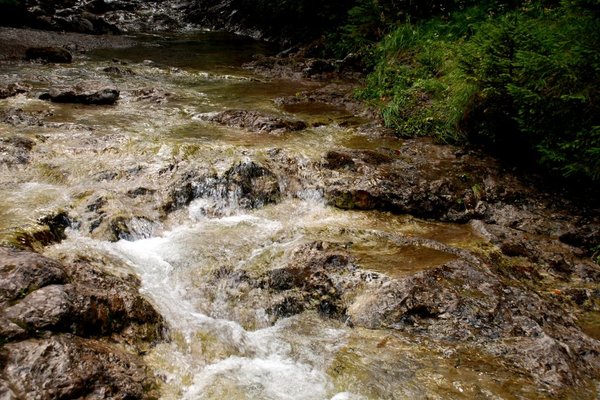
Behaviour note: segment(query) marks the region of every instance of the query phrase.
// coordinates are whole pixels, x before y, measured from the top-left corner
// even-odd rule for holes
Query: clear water
[[[130,202],[124,211],[154,216],[155,225],[136,240],[108,242],[80,229],[70,229],[66,241],[45,249],[46,254],[63,259],[83,254],[101,261],[110,270],[139,274],[142,293],[153,302],[169,324],[171,340],[156,346],[144,358],[162,382],[162,399],[440,399],[455,398],[512,399],[517,392],[530,399],[539,397],[530,381],[507,369],[492,358],[451,344],[431,346],[425,341],[396,331],[353,328],[310,311],[272,323],[262,303],[240,302],[239,291],[244,282],[224,281],[221,287],[206,287],[210,277],[222,267],[256,276],[287,264],[300,245],[316,241],[345,245],[363,269],[396,278],[445,263],[457,257],[440,249],[400,244],[394,238],[425,238],[453,248],[467,248],[480,240],[467,226],[425,222],[414,218],[377,212],[342,211],[326,206],[314,186],[319,181],[307,171],[306,182],[296,189],[283,177],[280,185],[295,193],[279,203],[250,211],[237,208],[234,201],[213,215],[205,213],[207,204],[221,199],[196,200],[190,206],[165,218],[157,213],[152,197]],[[164,187],[160,172],[174,164],[223,171],[241,160],[260,160],[274,147],[291,154],[298,168],[320,160],[327,148],[359,149],[399,148],[400,141],[371,138],[335,122],[349,117],[347,111],[333,107],[277,107],[272,99],[316,87],[316,83],[275,81],[253,76],[240,66],[258,52],[270,53],[268,46],[239,37],[220,34],[200,33],[177,37],[143,37],[136,48],[98,51],[70,66],[49,66],[26,64],[0,65],[0,74],[6,79],[20,78],[34,87],[33,93],[0,101],[1,110],[18,108],[30,113],[50,113],[46,127],[0,124],[0,135],[23,135],[38,139],[31,164],[16,168],[0,167],[0,240],[10,241],[14,233],[46,214],[62,210],[83,218],[87,202],[97,196],[108,199],[106,214],[122,212],[118,205],[123,193],[137,187]],[[229,108],[247,108],[329,123],[325,126],[278,136],[260,135],[203,123],[197,115]],[[86,80],[117,86],[123,95],[115,107],[99,107],[48,103],[36,99],[35,93],[53,85],[75,84]],[[115,76],[103,72],[103,68],[113,65],[131,70],[133,75]],[[97,178],[113,172],[111,179]]]

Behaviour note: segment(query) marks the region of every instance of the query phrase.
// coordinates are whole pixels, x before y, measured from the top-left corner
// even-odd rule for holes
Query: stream
[[[320,177],[315,168],[327,149],[398,149],[402,141],[366,135],[358,128],[363,121],[342,108],[317,104],[282,108],[272,100],[319,87],[319,82],[267,79],[241,67],[257,53],[270,54],[274,50],[262,43],[232,35],[204,32],[173,36],[141,36],[134,48],[96,50],[68,65],[19,64],[3,66],[0,74],[6,79],[18,78],[40,92],[54,86],[89,81],[118,88],[122,95],[115,106],[92,106],[51,103],[23,94],[0,101],[2,109],[18,109],[30,116],[43,118],[44,124],[0,124],[0,133],[36,138],[37,144],[26,169],[2,169],[0,193],[0,240],[10,244],[44,216],[65,212],[72,222],[63,241],[42,248],[44,254],[61,260],[79,256],[98,261],[115,274],[139,276],[142,294],[150,300],[167,322],[169,339],[150,348],[142,357],[160,381],[162,399],[465,399],[513,399],[516,392],[529,398],[546,398],[531,381],[476,350],[456,350],[453,343],[431,345],[429,341],[398,330],[356,328],[342,318],[327,318],[322,301],[319,307],[275,315],[271,310],[277,300],[255,281],[292,263],[310,246],[341,249],[352,256],[351,273],[377,281],[399,278],[455,260],[485,241],[468,225],[441,223],[378,211],[344,211],[325,204]],[[192,189],[202,194],[165,212],[166,199],[187,174],[226,176],[235,166],[268,165],[277,157],[285,162],[277,174],[278,198],[248,207],[244,195],[222,182]],[[308,122],[307,129],[275,135],[210,124],[202,116],[229,109],[248,109]],[[125,218],[127,229],[114,230],[116,216]],[[286,167],[294,171],[293,177],[285,176]]]

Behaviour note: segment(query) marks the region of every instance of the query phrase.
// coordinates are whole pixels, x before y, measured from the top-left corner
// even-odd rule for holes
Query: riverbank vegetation
[[[567,178],[571,181],[600,181],[600,3],[596,0],[478,2],[442,2],[414,8],[393,1],[361,0],[349,11],[347,20],[343,28],[329,35],[330,47],[339,56],[352,52],[360,53],[370,69],[365,87],[356,94],[362,99],[380,108],[385,123],[396,130],[399,135],[408,137],[428,135],[447,142],[483,145],[496,154],[518,164],[537,167],[551,176]]]

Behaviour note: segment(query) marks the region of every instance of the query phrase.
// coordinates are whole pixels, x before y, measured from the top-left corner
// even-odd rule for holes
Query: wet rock
[[[52,111],[43,111],[31,112],[25,111],[19,108],[11,108],[0,112],[0,121],[1,121],[14,126],[43,126],[45,118],[52,115]]]
[[[238,322],[252,329],[268,326],[281,319],[307,311],[315,311],[329,318],[344,319],[345,311],[353,292],[361,283],[360,274],[356,274],[355,260],[339,245],[315,242],[300,246],[294,251],[289,263],[281,267],[266,271],[258,276],[242,271],[224,267],[214,273],[202,286],[198,295],[203,296],[235,299],[231,304],[224,305],[228,308],[228,315],[234,316]]]
[[[181,28],[183,24],[184,16],[190,5],[188,1],[164,1],[160,0],[149,2],[138,0],[124,0],[108,1],[86,0],[75,2],[62,2],[50,6],[47,2],[40,0],[28,0],[25,5],[25,16],[27,25],[39,29],[82,33],[96,35],[111,35],[125,32],[156,31]]]
[[[577,225],[569,228],[566,232],[562,233],[559,238],[561,242],[587,250],[589,255],[591,255],[593,249],[600,247],[600,230],[597,225],[588,221],[578,221]]]
[[[107,199],[101,196],[98,196],[91,200],[86,207],[86,211],[96,212],[100,211],[107,203]]]
[[[351,274],[356,268],[353,258],[338,247],[324,249],[321,242],[317,242],[298,248],[293,257],[293,263],[284,267],[269,271],[263,286],[274,292],[272,305],[266,310],[277,318],[287,317],[309,309],[314,309],[331,318],[342,318],[345,313],[347,305],[344,296],[348,294],[342,288],[347,289],[357,285],[357,280]]]
[[[66,237],[65,232],[66,228],[71,227],[71,220],[66,212],[59,212],[54,214],[48,215],[40,219],[39,222],[42,225],[48,228],[49,234],[47,243],[58,242],[62,240]]]
[[[60,210],[56,212],[48,214],[35,222],[21,227],[15,230],[13,239],[9,243],[16,248],[39,251],[45,246],[52,243],[56,243],[62,241],[65,237],[64,230],[71,225],[71,221],[68,215]]]
[[[18,83],[12,83],[8,84],[0,84],[0,99],[4,99],[6,98],[15,96],[19,94],[26,93],[29,91],[29,88],[22,85]]]
[[[52,32],[47,30],[36,29],[31,29],[0,27],[0,59],[21,60],[25,58],[25,53],[28,48],[35,47],[53,47],[66,49],[73,55],[97,48],[120,48],[133,46],[135,43],[132,39],[124,36],[107,35],[99,36],[85,35],[74,33],[69,33],[64,31],[58,32]],[[49,12],[54,12],[53,6]],[[53,29],[50,26],[45,29]]]
[[[528,191],[511,177],[499,173],[492,158],[485,161],[471,157],[457,157],[452,146],[440,146],[420,140],[406,142],[400,150],[393,152],[369,151],[345,152],[357,165],[354,169],[340,170],[326,182],[325,196],[330,204],[346,209],[374,209],[387,210],[399,213],[409,213],[420,217],[435,218],[450,221],[467,221],[473,218],[482,218],[486,212],[478,204],[486,200],[493,202],[512,200],[513,192],[506,192],[506,187],[521,191],[523,198]],[[495,183],[499,176],[503,184]]]
[[[52,63],[72,63],[72,57],[71,53],[66,50],[62,48],[52,47],[33,47],[26,50],[25,59],[28,60],[38,60],[43,62]]]
[[[154,194],[157,190],[147,188],[145,187],[137,187],[139,188],[132,189],[127,192],[127,196],[131,197],[132,198],[136,198],[141,196],[145,196]]]
[[[135,75],[135,73],[132,69],[128,68],[124,68],[115,66],[111,66],[103,68],[103,72],[105,72],[109,74],[121,76],[131,76]]]
[[[108,233],[105,237],[105,239],[111,241],[126,240],[130,241],[143,238],[147,238],[151,236],[154,225],[152,221],[142,216],[131,216],[117,215],[108,219],[107,226]]]
[[[212,172],[189,172],[184,174],[173,186],[161,208],[163,212],[170,213],[190,203],[195,199],[202,198],[209,200],[205,213],[219,212],[230,207],[253,208],[259,208],[265,205],[279,201],[282,195],[278,177],[274,172],[265,166],[252,161],[245,161],[232,166],[220,176]]]
[[[590,353],[597,354],[600,343],[586,336],[574,323],[573,319],[558,305],[534,292],[524,288],[517,282],[506,284],[489,270],[460,261],[456,261],[435,269],[422,272],[406,278],[385,283],[377,287],[371,287],[358,297],[348,309],[348,314],[353,324],[373,328],[385,327],[412,332],[439,340],[466,341],[493,355],[503,357],[535,378],[539,384],[554,390],[573,385],[579,380],[595,374],[600,364],[597,356],[588,357]]]
[[[59,335],[50,338],[30,339],[24,341],[9,343],[0,348],[1,365],[3,370],[0,380],[4,386],[26,398],[46,399],[57,398],[131,399],[142,399],[148,397],[148,388],[152,385],[152,381],[139,358],[107,344],[96,340],[85,340],[72,335]]]
[[[86,1],[78,3],[65,4],[62,8],[58,6],[50,8],[45,4],[34,0],[28,2],[26,10],[26,15],[29,25],[38,29],[72,32],[97,35],[108,34],[115,34],[120,33],[119,28],[106,20],[103,16],[89,12],[85,9]]]
[[[65,89],[52,88],[50,91],[39,96],[40,99],[60,103],[75,103],[91,105],[111,105],[115,104],[119,97],[120,93],[118,90],[110,88],[100,89],[99,90],[80,87]]]
[[[13,306],[9,307],[4,310],[4,316],[9,320],[33,335],[41,331],[66,331],[71,323],[74,312],[72,309],[73,303],[70,294],[74,288],[70,285],[50,285],[35,290]]]
[[[272,172],[263,166],[251,161],[238,164],[227,171],[224,175],[223,179],[229,193],[234,193],[238,200],[240,206],[247,208],[259,208],[267,204],[277,202],[281,196],[278,179]]]
[[[375,121],[379,120],[379,115],[377,111],[368,107],[363,103],[357,100],[354,95],[355,84],[349,83],[330,83],[323,87],[298,93],[293,96],[279,97],[274,100],[274,103],[285,110],[304,105],[317,105],[321,104],[346,110],[355,121],[355,125],[361,125],[366,123],[370,120]],[[345,124],[342,120],[340,124]]]
[[[162,211],[168,213],[179,209],[189,204],[197,197],[203,195],[207,196],[211,194],[205,190],[195,190],[198,186],[198,182],[206,181],[211,182],[217,179],[214,177],[209,178],[205,177],[199,177],[192,174],[187,174],[174,184],[162,206]]]
[[[85,261],[76,261],[65,266],[71,282],[75,282],[72,297],[73,310],[71,331],[81,336],[107,336],[119,334],[122,340],[129,342],[134,342],[142,340],[153,342],[161,339],[164,335],[165,327],[163,319],[155,310],[151,304],[138,293],[140,282],[136,277],[129,276],[127,280],[110,274],[93,267]]]
[[[67,282],[67,277],[65,269],[60,263],[35,253],[19,251],[4,247],[0,247],[0,305],[24,297],[31,292],[42,287],[54,284],[63,284]]]
[[[131,93],[136,101],[148,101],[159,104],[163,104],[166,103],[171,95],[170,93],[158,89],[152,88],[143,89],[133,90]]]
[[[93,179],[99,182],[107,181],[111,181],[117,178],[118,177],[118,173],[113,171],[103,171],[93,176]]]
[[[335,169],[351,167],[355,165],[352,157],[347,152],[335,151],[333,150],[328,152],[325,156],[326,167],[331,169]]]
[[[332,150],[327,152],[324,158],[325,162],[324,166],[329,169],[333,169],[333,170],[342,168],[351,169],[361,164],[372,165],[377,166],[382,164],[391,163],[395,161],[393,157],[380,151],[368,150],[348,150],[344,151]]]
[[[18,136],[8,136],[0,137],[0,164],[4,164],[8,166],[15,166],[27,164],[30,160],[30,154],[35,144],[35,141],[29,138],[22,136]]]
[[[332,60],[316,59],[307,60],[303,71],[305,77],[310,77],[315,75],[319,75],[332,72],[336,70],[336,65]]]
[[[528,264],[511,268],[502,260],[494,258],[494,268],[491,260],[479,255],[457,252],[458,259],[415,273],[392,277],[362,269],[360,262],[353,258],[344,245],[322,242],[315,242],[299,246],[292,254],[287,264],[256,275],[233,269],[220,269],[202,287],[200,293],[208,296],[218,289],[220,296],[235,299],[227,312],[247,327],[264,327],[265,320],[244,311],[250,309],[265,309],[270,322],[307,311],[317,311],[321,316],[341,320],[354,327],[395,330],[418,340],[425,338],[433,343],[452,343],[453,348],[486,354],[537,383],[539,389],[558,396],[564,388],[572,387],[597,375],[600,371],[600,342],[583,333],[574,320],[574,311],[569,303],[557,301],[557,295],[532,289],[542,278],[536,269],[531,270]],[[440,243],[398,237],[398,242],[441,249]],[[590,291],[571,290],[569,296],[582,304],[589,304]],[[506,257],[497,252],[493,257]]]
[[[35,253],[0,247],[0,394],[18,393],[19,398],[58,398],[139,399],[151,397],[150,390],[155,384],[138,356],[112,344],[118,341],[139,351],[164,337],[165,327],[162,318],[138,292],[139,282],[136,278],[125,279],[108,274],[89,262],[76,259],[65,265]]]
[[[90,12],[98,14],[103,14],[110,11],[124,10],[129,11],[133,11],[136,6],[136,2],[132,1],[117,1],[97,0],[93,0],[87,4],[86,3],[85,9]]]
[[[254,111],[240,110],[228,110],[214,114],[206,114],[202,116],[202,119],[209,122],[217,123],[221,125],[243,129],[253,132],[261,132],[274,134],[278,134],[301,130],[307,127],[306,123],[302,121],[272,116]]]
[[[308,57],[296,53],[286,56],[266,57],[262,56],[251,62],[244,64],[244,68],[254,72],[271,78],[275,77],[294,80],[308,79],[321,81],[342,80],[347,80],[353,76],[348,69],[341,71],[337,60]]]
[[[76,261],[64,266],[57,262],[34,253],[13,250],[0,247],[0,314],[7,320],[25,330],[28,335],[36,335],[42,332],[67,332],[87,337],[109,336],[117,334],[125,341],[147,340],[154,341],[162,336],[164,325],[162,318],[145,299],[141,297],[137,291],[140,282],[132,277],[130,282],[94,268],[82,261]]]

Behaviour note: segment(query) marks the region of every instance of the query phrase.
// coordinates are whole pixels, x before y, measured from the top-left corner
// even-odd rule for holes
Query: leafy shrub
[[[442,18],[434,18],[414,24],[405,22],[397,25],[373,49],[373,71],[369,74],[365,88],[358,93],[359,97],[381,107],[384,122],[403,136],[430,135],[447,142],[468,141],[484,145],[497,154],[505,156],[513,162],[538,165],[551,175],[586,180],[600,180],[600,22],[592,3],[599,0],[572,0],[559,5],[555,2],[517,2],[494,7],[484,4],[458,11]]]
[[[464,126],[473,140],[486,144],[504,154],[513,153],[516,148],[550,172],[564,176],[596,180],[600,178],[600,57],[600,22],[596,17],[567,13],[562,7],[559,11],[548,12],[536,17],[513,13],[482,25],[463,53],[463,68],[478,86],[477,95],[472,99]],[[485,110],[492,110],[493,115],[485,115]]]

